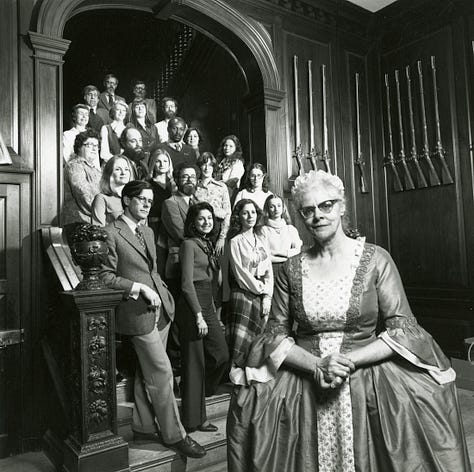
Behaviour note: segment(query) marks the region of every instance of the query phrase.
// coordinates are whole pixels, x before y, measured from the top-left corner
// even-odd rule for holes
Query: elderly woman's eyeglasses
[[[327,200],[317,205],[317,207],[314,206],[308,206],[300,208],[299,211],[303,218],[307,219],[315,217],[316,209],[317,208],[324,214],[328,214],[332,211],[335,204],[341,200],[339,199],[330,199],[332,200]]]

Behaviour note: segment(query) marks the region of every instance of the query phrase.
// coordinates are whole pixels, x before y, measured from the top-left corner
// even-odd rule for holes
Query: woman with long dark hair
[[[215,226],[215,218],[212,206],[206,202],[200,202],[189,207],[184,227],[184,240],[180,249],[182,296],[177,302],[176,319],[179,329],[182,369],[181,381],[182,403],[182,421],[187,431],[217,431],[217,427],[207,421],[205,402],[205,397],[214,394],[227,369],[228,353],[224,335],[217,318],[212,289],[213,278],[217,276],[219,265],[211,235]]]
[[[245,172],[244,163],[245,163],[242,152],[242,147],[239,138],[234,135],[228,135],[220,143],[216,156],[219,163],[216,170],[216,180],[222,180],[227,186],[229,191],[229,195],[232,203],[239,188],[241,180]]]
[[[227,323],[227,332],[232,364],[231,371],[231,380],[235,383],[240,383],[245,375],[242,369],[244,367],[248,349],[254,337],[262,333],[265,327],[270,310],[273,288],[273,276],[269,246],[267,241],[260,231],[259,221],[261,216],[261,211],[253,200],[246,199],[238,202],[232,212],[228,237],[229,242],[230,282],[231,291],[229,317]]]
[[[148,106],[146,100],[139,98],[137,98],[132,101],[130,108],[131,114],[129,123],[139,130],[142,137],[142,147],[145,152],[150,153],[156,148],[159,142],[158,139],[158,132],[151,119],[148,112]]]

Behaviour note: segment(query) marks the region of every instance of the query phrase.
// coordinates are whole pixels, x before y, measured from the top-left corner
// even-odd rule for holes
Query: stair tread
[[[179,461],[185,464],[185,461],[175,452],[167,448],[163,445],[157,442],[141,441],[129,441],[129,461],[131,470],[135,471],[147,469],[162,464]],[[219,428],[217,432],[209,433],[196,431],[190,435],[204,447],[209,452],[215,449],[226,447],[226,418],[221,418],[212,422]],[[202,470],[202,468],[197,468],[191,466],[199,466],[201,463],[204,468],[214,464],[208,464],[206,457],[199,459],[186,459],[187,465],[184,470]],[[221,455],[225,456],[224,450]]]

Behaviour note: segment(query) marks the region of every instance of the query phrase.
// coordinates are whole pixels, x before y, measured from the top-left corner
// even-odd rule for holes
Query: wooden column
[[[289,166],[288,157],[286,151],[286,134],[285,121],[283,117],[282,104],[283,99],[286,97],[286,93],[280,90],[271,89],[265,88],[264,93],[265,121],[266,131],[267,166],[267,170],[271,178],[271,189],[281,196],[284,190],[286,190],[289,172]]]
[[[70,347],[69,376],[67,386],[70,402],[70,433],[64,443],[64,457],[63,470],[69,472],[84,472],[95,471],[108,472],[129,471],[128,445],[117,433],[116,373],[115,362],[115,307],[122,301],[122,291],[106,290],[62,292],[62,299],[69,320]]]
[[[30,31],[29,36],[34,52],[35,107],[35,141],[36,197],[36,226],[41,227],[59,223],[58,218],[62,204],[62,113],[62,71],[63,57],[68,49],[70,41]]]

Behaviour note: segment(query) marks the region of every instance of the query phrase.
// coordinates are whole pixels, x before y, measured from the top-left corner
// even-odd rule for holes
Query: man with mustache
[[[98,108],[101,109],[105,109],[109,113],[112,106],[116,101],[120,100],[125,102],[125,99],[115,94],[115,92],[119,82],[117,78],[112,74],[107,74],[104,78],[103,84],[105,88],[104,92],[100,93],[99,97]]]

